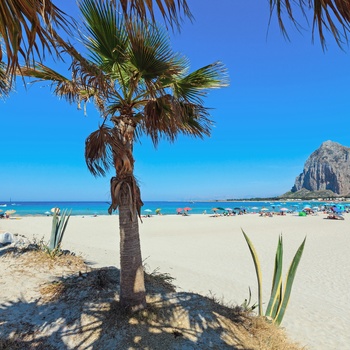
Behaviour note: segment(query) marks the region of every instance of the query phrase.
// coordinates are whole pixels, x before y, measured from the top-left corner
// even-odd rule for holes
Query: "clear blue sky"
[[[289,25],[290,43],[284,39],[274,19],[268,33],[269,10],[267,1],[256,0],[234,1],[230,0],[214,1],[191,0],[189,4],[196,22],[185,21],[181,33],[171,34],[173,49],[188,56],[193,70],[217,60],[224,62],[230,74],[230,87],[210,92],[205,105],[213,108],[212,116],[216,123],[211,137],[203,140],[180,137],[176,143],[161,142],[156,151],[148,139],[142,139],[142,143],[135,146],[135,171],[144,200],[175,200],[258,197],[279,195],[291,189],[308,156],[326,140],[332,140],[350,147],[350,90],[349,86],[350,68],[348,50],[341,51],[331,37],[328,41],[328,50],[323,53],[318,37],[312,45],[311,30],[307,28],[301,33]],[[105,178],[95,178],[88,172],[84,160],[84,139],[98,127],[99,117],[92,104],[88,108],[88,116],[63,100],[59,101],[45,84],[31,86],[25,91],[19,82],[16,90],[6,101],[0,101],[0,137],[1,147],[0,170],[0,201],[49,200],[109,200],[109,181],[111,174]],[[73,1],[66,10],[73,13]]]

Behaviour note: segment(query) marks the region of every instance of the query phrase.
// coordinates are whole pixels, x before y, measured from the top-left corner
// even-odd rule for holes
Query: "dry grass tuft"
[[[173,277],[168,273],[163,273],[159,271],[161,269],[157,268],[151,272],[147,272],[147,266],[145,266],[145,275],[144,275],[146,287],[148,287],[147,290],[154,288],[158,290],[160,288],[167,292],[174,292],[176,291],[176,287],[173,282],[174,282],[175,278]]]
[[[85,270],[86,268],[86,264],[83,258],[69,251],[57,251],[56,254],[49,254],[42,243],[42,242],[37,243],[35,242],[22,247],[10,247],[4,255],[5,259],[7,257],[20,260],[22,265],[29,267],[34,267],[43,266],[50,269],[54,267],[65,267],[74,270],[80,269]]]

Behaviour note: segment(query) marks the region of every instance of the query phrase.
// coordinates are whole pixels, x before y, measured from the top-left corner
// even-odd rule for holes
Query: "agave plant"
[[[64,210],[61,215],[61,217],[59,217],[59,212],[54,210],[53,214],[52,227],[50,240],[48,245],[48,249],[50,253],[51,252],[59,250],[60,248],[64,233],[66,229],[71,213],[71,210],[68,214],[68,210]]]
[[[299,264],[305,246],[306,236],[298,249],[293,259],[288,271],[285,283],[284,288],[282,282],[283,252],[283,246],[282,235],[280,235],[276,252],[274,271],[270,299],[265,314],[265,316],[277,325],[280,325],[284,316],[290,297],[293,284],[297,268]],[[251,253],[254,262],[258,285],[258,294],[259,316],[263,316],[262,299],[262,277],[261,268],[257,253],[252,243],[243,230],[242,231]]]

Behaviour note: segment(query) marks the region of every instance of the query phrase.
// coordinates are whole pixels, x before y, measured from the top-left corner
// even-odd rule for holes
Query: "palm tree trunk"
[[[123,309],[134,311],[145,308],[146,306],[144,278],[144,272],[142,262],[141,250],[139,232],[138,219],[137,215],[132,215],[130,212],[130,206],[131,200],[129,190],[125,184],[120,193],[119,217],[120,233],[120,269],[121,273],[120,280],[120,302]]]
[[[126,117],[113,120],[121,146],[119,147],[114,160],[117,177],[112,179],[111,183],[112,205],[119,208],[120,248],[120,303],[123,310],[130,311],[135,311],[146,307],[145,289],[144,280],[144,272],[142,262],[138,221],[138,215],[143,204],[140,197],[140,191],[134,177],[133,139],[135,126],[131,118]]]

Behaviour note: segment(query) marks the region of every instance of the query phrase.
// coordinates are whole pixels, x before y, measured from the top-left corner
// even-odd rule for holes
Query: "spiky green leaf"
[[[275,317],[275,313],[279,307],[279,303],[281,299],[280,291],[282,283],[282,278],[283,256],[283,249],[282,234],[279,238],[276,252],[275,261],[274,271],[272,285],[271,294],[270,298],[265,314],[266,316],[274,318]]]
[[[258,286],[258,295],[259,311],[259,315],[262,316],[263,315],[262,300],[262,275],[261,268],[257,253],[253,244],[243,230],[242,231],[242,232],[247,243],[252,256],[255,268],[257,278]]]
[[[300,246],[297,251],[289,268],[282,297],[282,302],[277,312],[275,317],[274,322],[276,325],[280,325],[284,316],[290,297],[291,292],[298,265],[302,256],[306,240],[306,236],[305,238]]]

